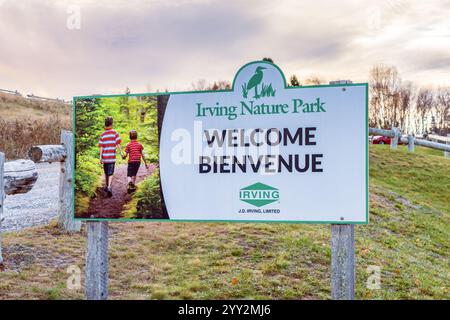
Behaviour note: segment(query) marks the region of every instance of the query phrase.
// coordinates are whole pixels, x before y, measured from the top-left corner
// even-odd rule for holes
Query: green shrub
[[[127,204],[126,209],[125,216],[126,218],[149,219],[161,219],[168,218],[163,215],[161,208],[160,185],[160,181],[159,170],[156,168],[152,175],[140,183],[138,185],[138,189],[134,196],[132,201]]]
[[[101,167],[98,163],[98,159],[87,154],[85,155],[78,155],[77,157],[75,175],[75,212],[79,214],[87,211],[89,207],[89,201],[95,194],[97,189],[101,183],[102,171]]]
[[[78,155],[77,160],[75,174],[76,184],[75,188],[76,192],[80,192],[90,197],[93,197],[97,188],[100,184],[102,175],[102,171],[101,167],[98,163],[98,158],[95,162],[91,156],[87,155]]]

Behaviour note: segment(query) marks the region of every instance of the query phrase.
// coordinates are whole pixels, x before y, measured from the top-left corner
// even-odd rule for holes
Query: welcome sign
[[[368,139],[367,112],[368,84],[353,84],[298,87],[287,87],[283,73],[276,65],[261,60],[244,65],[236,74],[231,90],[217,91],[167,93],[160,137],[159,164],[160,168],[161,190],[168,217],[173,220],[232,221],[277,221],[315,223],[368,223]]]
[[[75,219],[138,219],[192,221],[265,221],[319,223],[368,223],[368,167],[367,84],[350,84],[295,87],[287,86],[284,75],[276,65],[265,61],[247,63],[237,72],[230,90],[89,96],[74,97],[75,138],[74,215]]]

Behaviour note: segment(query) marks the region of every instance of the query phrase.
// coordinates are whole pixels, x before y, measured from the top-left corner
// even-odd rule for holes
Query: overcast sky
[[[122,93],[127,86],[135,93],[168,89],[172,91],[190,89],[193,82],[204,79],[208,82],[216,80],[232,80],[239,66],[266,56],[273,58],[288,77],[294,73],[302,79],[311,75],[319,75],[326,80],[350,79],[356,82],[366,81],[371,66],[382,63],[397,66],[402,78],[424,85],[450,85],[450,1],[414,1],[398,0],[376,1],[345,0],[337,1],[315,1],[283,0],[272,1],[250,0],[243,1],[187,0],[176,1],[164,0],[91,0],[58,1],[54,0],[0,0],[0,87],[44,96],[70,98],[75,95]]]

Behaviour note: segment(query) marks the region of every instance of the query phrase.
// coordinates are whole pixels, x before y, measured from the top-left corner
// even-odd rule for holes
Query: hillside
[[[34,144],[55,144],[60,142],[60,129],[71,129],[72,125],[71,119],[72,115],[72,109],[70,105],[55,101],[48,101],[32,100],[19,96],[4,93],[0,93],[0,151],[5,152],[8,159],[26,158],[29,147]]]
[[[0,92],[0,119],[7,119],[11,120],[22,119],[25,117],[30,118],[34,120],[39,119],[45,119],[51,116],[57,116],[69,119],[71,118],[71,106],[62,102],[54,101],[48,101],[29,99],[18,95],[14,95]]]
[[[204,298],[217,299],[245,298],[294,299],[330,299],[330,225],[268,224],[224,223],[217,224],[183,223],[142,223],[110,223],[110,298],[115,299],[192,299]],[[450,195],[450,159],[445,159],[441,153],[418,148],[415,154],[408,154],[404,146],[400,146],[398,151],[390,151],[389,146],[370,146],[370,224],[356,226],[357,299],[448,299],[448,283]],[[0,299],[29,298],[49,299],[61,298],[68,299],[83,298],[83,290],[66,290],[66,267],[73,264],[83,268],[86,233],[70,236],[61,233],[55,225],[6,234],[3,241],[4,247],[5,271],[0,273]],[[381,267],[381,290],[370,290],[366,288],[367,275],[366,270],[371,264]]]

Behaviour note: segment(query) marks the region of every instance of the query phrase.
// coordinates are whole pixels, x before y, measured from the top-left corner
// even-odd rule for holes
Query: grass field
[[[32,120],[38,120],[47,119],[51,115],[57,115],[62,118],[66,118],[70,119],[71,115],[71,106],[57,101],[48,101],[29,99],[20,96],[0,92],[0,119],[17,120],[23,119],[24,115]]]
[[[265,299],[330,299],[330,225],[320,225],[220,223],[216,224],[184,223],[110,223],[110,299],[227,299],[236,298]],[[356,226],[356,255],[357,271],[356,299],[449,299],[449,274],[450,160],[443,157],[442,152],[431,152],[418,147],[416,153],[408,155],[405,146],[400,146],[398,151],[390,151],[388,146],[370,146],[370,224]],[[61,233],[55,224],[6,234],[3,240],[6,271],[0,273],[0,299],[26,298],[31,299],[83,299],[83,290],[66,290],[67,269],[68,265],[84,266],[85,232],[71,236]],[[367,267],[373,265],[381,267],[381,290],[370,290],[365,286],[368,276]]]
[[[46,101],[32,100],[10,94],[0,93],[0,151],[5,152],[7,159],[27,158],[27,151],[32,145],[41,144],[55,144],[60,142],[60,129],[70,129],[72,125],[71,120],[71,106],[58,101]]]

